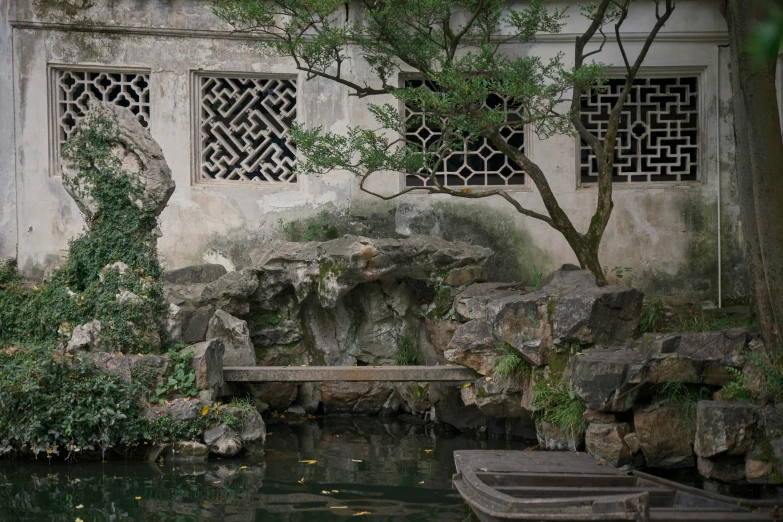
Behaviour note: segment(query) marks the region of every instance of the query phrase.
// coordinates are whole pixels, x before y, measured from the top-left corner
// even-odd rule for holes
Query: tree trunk
[[[731,78],[736,148],[736,168],[742,224],[756,296],[756,306],[764,341],[770,354],[777,358],[783,357],[783,341],[780,336],[783,320],[783,220],[783,147],[775,84],[776,59],[759,65],[749,48],[754,29],[768,14],[768,3],[762,0],[723,0],[722,11],[728,25],[731,56]]]

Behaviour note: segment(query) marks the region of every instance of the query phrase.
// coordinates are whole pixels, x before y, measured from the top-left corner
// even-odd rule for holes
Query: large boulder
[[[754,445],[750,452],[746,454],[745,465],[745,470],[748,481],[756,483],[778,483],[783,482],[783,405],[767,405],[760,413],[754,439]]]
[[[482,274],[481,268],[492,253],[489,249],[461,242],[450,242],[439,238],[415,235],[404,239],[371,239],[358,236],[347,235],[331,241],[302,243],[280,242],[264,249],[258,249],[251,253],[252,267],[264,272],[262,295],[271,296],[292,285],[300,303],[312,294],[316,295],[322,306],[329,308],[334,307],[339,299],[358,284],[385,279],[399,279],[403,278],[434,281],[442,277],[446,280],[452,272],[460,271],[454,282],[469,283]]]
[[[482,375],[492,375],[494,371],[494,362],[496,357],[503,355],[498,346],[499,344],[492,336],[485,320],[475,319],[459,325],[456,329],[447,350],[444,354],[445,359],[449,362],[472,368]]]
[[[513,297],[521,295],[526,290],[521,284],[511,283],[485,282],[473,284],[467,287],[455,297],[454,304],[454,308],[458,315],[468,320],[477,319],[486,319],[487,304],[491,301],[505,297]]]
[[[384,382],[348,382],[336,381],[321,383],[321,398],[325,414],[341,414],[374,415],[378,414],[393,391],[389,384]]]
[[[692,445],[694,430],[688,423],[678,406],[655,404],[634,412],[634,426],[641,450],[648,466],[663,468],[680,468],[693,466],[695,462]]]
[[[224,381],[223,376],[223,366],[225,347],[223,340],[219,338],[215,338],[208,341],[203,342],[187,347],[180,352],[181,355],[192,356],[192,364],[195,374],[195,383],[199,390],[219,390],[222,386]]]
[[[218,338],[222,339],[224,347],[223,366],[255,366],[255,355],[246,321],[237,318],[222,310],[218,309],[210,321],[207,332],[207,337],[211,339]]]
[[[740,329],[699,333],[647,334],[640,339],[631,341],[608,348],[591,348],[571,359],[571,373],[574,392],[592,410],[618,412],[628,411],[634,404],[644,387],[672,382],[714,385],[724,385],[732,379],[731,368],[741,368],[745,363],[743,352],[754,338],[754,334]]]
[[[162,212],[176,187],[161,148],[130,110],[117,105],[93,100],[87,115],[88,120],[94,117],[104,118],[113,121],[116,131],[113,153],[120,159],[122,171],[139,181],[143,189],[140,194],[128,195],[134,198],[133,203],[150,218],[146,222],[155,227],[156,217]],[[83,186],[84,178],[77,178],[77,172],[68,162],[64,162],[63,169],[64,186],[88,221],[100,210],[100,202],[93,197],[91,187]],[[79,133],[83,124],[79,123],[75,132]],[[76,179],[81,179],[83,183],[76,183]]]
[[[232,428],[225,424],[221,424],[216,427],[204,432],[204,443],[208,446],[210,453],[220,457],[231,457],[237,455],[243,448],[241,437]]]
[[[633,464],[634,458],[634,450],[626,440],[627,435],[632,432],[628,423],[612,423],[608,424],[598,423],[591,423],[588,428],[585,435],[585,443],[587,452],[608,462],[617,467],[625,466]]]
[[[263,444],[266,439],[266,426],[260,413],[254,409],[250,408],[242,408],[227,406],[229,407],[222,407],[220,411],[242,420],[242,427],[239,436],[243,444],[250,443],[258,443]]]
[[[154,421],[159,418],[169,418],[176,422],[181,422],[198,418],[201,414],[202,409],[204,405],[199,400],[189,399],[177,398],[165,404],[156,406],[150,406],[142,409],[142,415],[149,421]]]
[[[555,344],[571,343],[588,344],[609,344],[630,338],[635,330],[640,316],[643,296],[640,292],[625,286],[598,286],[592,273],[582,270],[561,270],[550,275],[540,290],[526,294],[503,297],[487,302],[486,312],[491,332],[496,339],[507,343],[519,350],[529,363],[536,366],[547,365],[549,352]]]
[[[744,455],[752,448],[754,433],[758,417],[758,409],[749,403],[739,402],[707,401],[700,401],[697,405],[696,428],[694,451],[700,457],[711,458],[720,455]]]

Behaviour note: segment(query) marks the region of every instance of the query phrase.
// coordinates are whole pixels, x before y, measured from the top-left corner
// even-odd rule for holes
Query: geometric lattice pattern
[[[525,172],[514,162],[498,150],[484,138],[478,138],[471,140],[466,135],[462,147],[451,152],[440,165],[435,176],[442,185],[452,187],[498,186],[525,185]],[[417,107],[406,105],[403,111],[406,123],[406,140],[425,149],[441,137],[441,123],[435,118],[429,117]],[[514,106],[513,99],[492,95],[485,103],[485,107],[508,111],[508,121],[521,120],[519,106]],[[525,142],[525,129],[506,126],[500,130],[500,134],[507,139],[510,145],[524,152]],[[428,186],[434,184],[425,171],[406,175],[406,186]],[[421,80],[407,80],[406,87],[420,87],[424,85],[433,90],[437,88],[432,82]]]
[[[697,179],[699,154],[698,146],[699,120],[698,77],[672,77],[668,78],[643,78],[635,80],[623,109],[617,140],[616,158],[614,163],[613,182],[651,182],[692,181]],[[599,138],[604,139],[610,112],[625,84],[625,79],[609,79],[604,92],[598,91],[586,92],[581,99],[581,116],[583,124]],[[591,148],[582,139],[580,147],[580,176],[582,184],[598,182],[598,170],[596,158]]]
[[[54,69],[54,78],[56,97],[56,108],[55,123],[57,131],[56,155],[60,153],[62,146],[73,132],[78,121],[82,119],[87,111],[90,101],[94,100],[111,103],[130,109],[145,128],[149,128],[150,102],[149,73],[135,72],[58,70]],[[59,157],[56,163],[59,169]]]
[[[201,180],[212,181],[241,182],[245,181],[295,183],[297,179],[294,169],[295,161],[295,149],[288,131],[296,117],[296,81],[292,79],[212,76],[198,76],[199,152],[199,176]]]

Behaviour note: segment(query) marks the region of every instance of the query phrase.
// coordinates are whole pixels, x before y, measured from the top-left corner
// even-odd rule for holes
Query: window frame
[[[286,191],[301,191],[304,184],[302,173],[298,173],[295,182],[214,180],[201,177],[201,112],[200,79],[204,77],[291,80],[296,84],[296,116],[294,121],[301,123],[301,98],[302,92],[299,74],[295,72],[268,72],[192,69],[190,73],[190,118],[189,122],[191,143],[191,186],[195,187],[231,189],[270,189]],[[296,162],[300,159],[300,152],[295,148],[294,153]]]
[[[532,192],[532,184],[528,173],[524,171],[524,183],[511,185],[478,185],[456,186],[445,185],[446,187],[455,190],[467,188],[475,190],[496,190],[501,189],[510,192]],[[523,131],[524,135],[524,155],[535,162],[534,156],[532,156],[533,148],[532,141],[533,133],[530,124],[525,124]],[[397,75],[397,87],[404,87],[406,81],[413,80],[424,80],[425,78],[420,74],[412,72],[404,72]],[[415,188],[407,185],[407,174],[400,172],[398,181],[400,190]],[[404,117],[405,113],[405,104],[401,100],[397,100],[397,105],[401,115]],[[417,190],[412,193],[421,192],[425,190]],[[421,189],[425,187],[421,185]]]
[[[49,156],[49,177],[62,177],[61,160],[61,149],[59,141],[59,125],[58,108],[59,104],[57,78],[58,72],[80,72],[118,74],[146,74],[148,78],[149,98],[149,118],[147,130],[151,132],[152,124],[153,105],[152,84],[152,70],[148,67],[86,64],[60,63],[47,63],[47,97]]]
[[[698,141],[697,148],[698,166],[695,180],[675,181],[613,182],[612,186],[613,190],[642,189],[700,186],[706,184],[706,151],[708,135],[706,125],[707,117],[705,109],[707,108],[705,91],[707,68],[706,64],[696,66],[641,67],[635,77],[640,79],[653,78],[696,77],[698,85],[697,100],[697,117],[698,127],[697,131]],[[592,190],[598,188],[599,182],[581,182],[581,138],[577,133],[574,139],[574,176],[577,190]],[[617,66],[608,68],[606,76],[610,79],[622,79],[627,73],[626,67]]]

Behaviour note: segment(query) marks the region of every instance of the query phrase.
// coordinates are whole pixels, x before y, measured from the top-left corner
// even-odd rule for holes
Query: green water
[[[334,417],[306,421],[298,424],[274,424],[268,426],[269,434],[264,454],[185,465],[117,461],[68,463],[40,461],[0,461],[0,521],[75,521],[78,517],[85,522],[126,520],[173,521],[220,520],[227,522],[353,520],[413,521],[460,522],[470,518],[469,509],[451,487],[451,477],[454,472],[453,451],[460,449],[524,449],[524,443],[476,440],[460,435],[447,436],[429,428],[396,422],[387,425],[375,418]],[[362,511],[370,513],[353,518]]]

